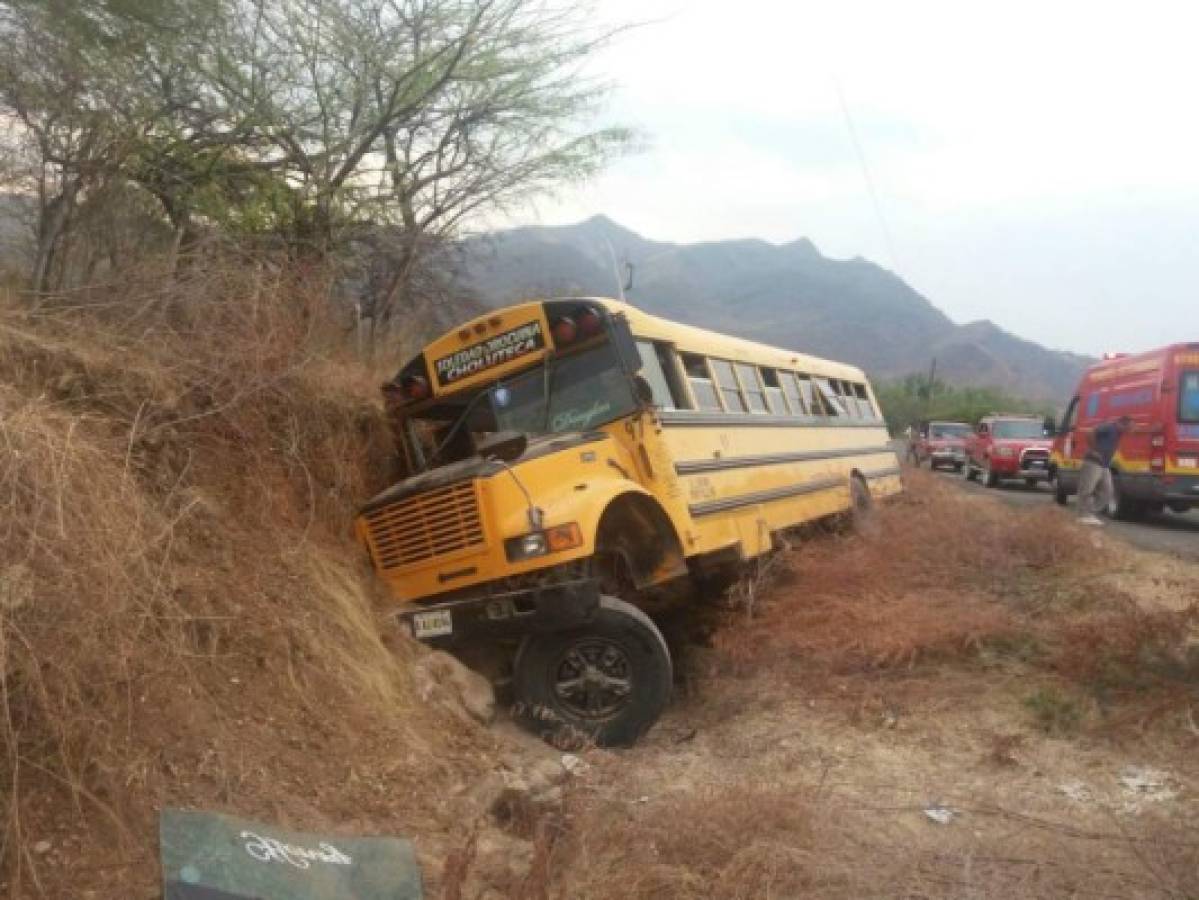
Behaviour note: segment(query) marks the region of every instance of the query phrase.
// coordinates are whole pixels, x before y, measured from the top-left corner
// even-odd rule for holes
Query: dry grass
[[[4,798],[0,883],[13,896],[65,896],[59,883],[81,859],[114,853],[132,864],[107,870],[113,897],[153,882],[153,813],[161,803],[192,803],[313,822],[373,815],[400,831],[403,816],[418,816],[423,793],[462,762],[451,746],[479,744],[417,704],[402,659],[414,651],[398,637],[385,646],[359,549],[348,538],[353,505],[385,482],[390,468],[388,439],[363,375],[334,351],[335,341],[318,329],[327,292],[323,272],[294,270],[286,262],[247,264],[211,260],[172,279],[151,269],[116,284],[29,305],[9,297],[0,311],[0,796]],[[424,761],[429,788],[396,765],[396,753],[410,762]],[[405,812],[383,802],[384,786],[414,796]],[[49,857],[32,855],[29,846],[45,839],[55,848]],[[294,791],[307,778],[323,787]]]
[[[884,509],[857,535],[825,534],[804,541],[731,595],[733,605],[715,638],[717,665],[703,677],[693,721],[711,735],[704,749],[668,742],[657,749],[657,773],[649,776],[634,760],[599,758],[597,776],[582,784],[540,832],[546,864],[513,885],[511,896],[571,898],[998,897],[1195,897],[1198,844],[1192,823],[1149,809],[1132,819],[1064,805],[1053,781],[1029,784],[1024,758],[1051,759],[1070,752],[1068,740],[1122,747],[1135,738],[1124,725],[1189,708],[1199,676],[1188,650],[1195,611],[1159,609],[1114,586],[1147,577],[1143,564],[1106,545],[1098,553],[1090,535],[1053,509],[1031,514],[980,501],[916,475],[904,500]],[[944,789],[947,776],[971,787],[959,797],[942,795],[958,817],[950,826],[933,825],[923,813],[924,764]],[[1177,753],[1181,772],[1194,747],[1183,717],[1151,737],[1153,753]],[[861,715],[862,698],[892,694],[905,683],[902,718]],[[834,734],[796,742],[787,751],[772,746],[772,737],[820,730],[823,721]],[[970,733],[1005,714],[1004,727],[971,744]],[[944,767],[951,751],[970,755],[950,774]],[[830,777],[818,764],[827,752],[841,774]],[[807,698],[818,698],[827,718],[809,712]],[[962,709],[999,702],[973,717]],[[852,747],[868,741],[878,757]],[[981,771],[995,786],[980,788]],[[897,768],[874,769],[875,758]]]
[[[605,783],[578,790],[539,832],[532,866],[497,883],[504,896],[529,900],[603,900],[615,896],[637,900],[741,900],[801,897],[841,898],[942,897],[1000,898],[1133,897],[1182,900],[1194,896],[1194,867],[1199,846],[1192,828],[1159,818],[1136,822],[1136,834],[1114,820],[1098,830],[1022,813],[1002,806],[955,804],[956,815],[967,817],[971,825],[935,832],[919,804],[861,797],[784,780],[774,784],[744,780],[642,798],[612,798],[614,785]]]
[[[1030,664],[1101,694],[1104,701],[1150,694],[1174,698],[1199,683],[1199,658],[1190,642],[1199,611],[1197,602],[1180,610],[1150,607],[1114,582],[1131,583],[1124,551],[1111,544],[1099,545],[1059,510],[1014,511],[975,499],[920,472],[909,474],[909,490],[900,501],[881,510],[860,534],[803,542],[773,574],[770,588],[750,616],[735,605],[715,642],[729,670],[746,675],[794,664],[827,673],[888,669],[944,660]]]

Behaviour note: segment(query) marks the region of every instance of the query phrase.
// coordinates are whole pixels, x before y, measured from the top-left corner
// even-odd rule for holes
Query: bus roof
[[[684,324],[650,314],[626,302],[600,297],[572,298],[601,304],[614,313],[624,313],[635,336],[675,343],[682,352],[689,352],[783,369],[791,369],[812,374],[855,381],[866,381],[862,369],[851,365],[776,347],[702,328]]]

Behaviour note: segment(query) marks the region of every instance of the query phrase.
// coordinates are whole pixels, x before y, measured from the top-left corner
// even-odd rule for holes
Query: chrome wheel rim
[[[583,719],[600,720],[610,718],[626,706],[631,698],[633,683],[631,662],[627,653],[620,644],[603,637],[585,637],[571,644],[558,658],[553,667],[553,689],[558,702],[571,714]]]

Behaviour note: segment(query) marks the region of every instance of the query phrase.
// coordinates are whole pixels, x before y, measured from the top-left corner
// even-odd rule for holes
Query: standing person
[[[1112,499],[1114,490],[1110,467],[1123,435],[1131,429],[1133,420],[1128,416],[1123,416],[1113,422],[1107,422],[1097,426],[1092,433],[1090,446],[1085,455],[1080,473],[1078,490],[1079,520],[1081,524],[1099,526],[1103,524],[1096,514],[1108,506]]]

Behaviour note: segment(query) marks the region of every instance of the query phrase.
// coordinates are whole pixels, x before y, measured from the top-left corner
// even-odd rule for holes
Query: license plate
[[[1180,468],[1199,468],[1199,459],[1192,457],[1179,457],[1177,461]]]
[[[420,639],[451,634],[453,630],[452,615],[449,610],[439,610],[415,614],[412,619],[414,637]]]

